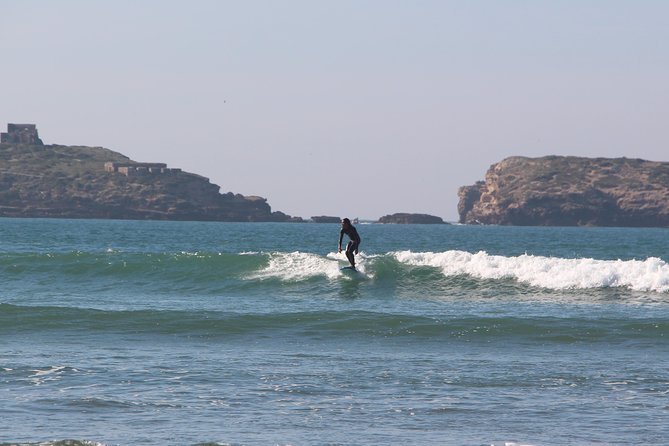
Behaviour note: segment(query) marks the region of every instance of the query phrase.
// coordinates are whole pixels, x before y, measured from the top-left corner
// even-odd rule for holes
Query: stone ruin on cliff
[[[173,174],[182,172],[181,168],[167,168],[167,165],[163,163],[142,163],[134,162],[128,163],[106,162],[104,166],[106,172],[114,173],[115,172],[120,173],[126,176],[130,176],[146,174]]]
[[[42,141],[39,137],[35,124],[15,124],[9,123],[7,132],[0,133],[0,143],[26,144],[29,145],[43,145]]]

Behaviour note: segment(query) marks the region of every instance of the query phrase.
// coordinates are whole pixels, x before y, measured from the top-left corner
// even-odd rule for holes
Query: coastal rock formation
[[[121,219],[198,220],[225,221],[297,221],[283,212],[272,212],[266,198],[219,192],[220,187],[202,176],[167,167],[160,163],[138,163],[121,154],[104,148],[92,147],[49,145],[36,144],[34,139],[28,139],[31,143],[15,142],[12,124],[0,143],[0,216],[17,217],[108,218]],[[22,132],[18,140],[23,141],[29,132]]]
[[[332,216],[313,216],[312,215],[311,220],[316,223],[340,223],[341,220],[340,217]]]
[[[439,217],[426,214],[406,213],[396,213],[391,215],[387,215],[380,218],[378,222],[386,224],[447,224]]]
[[[491,166],[484,179],[471,186],[461,187],[458,192],[459,198],[458,210],[461,223],[480,224],[554,226],[599,226],[664,227],[669,226],[669,163],[623,158],[596,158],[549,156],[540,158],[511,157]]]

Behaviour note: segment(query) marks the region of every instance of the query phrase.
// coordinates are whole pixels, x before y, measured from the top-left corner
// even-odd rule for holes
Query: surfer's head
[[[351,225],[350,219],[348,218],[343,218],[341,221],[343,227],[347,227]]]

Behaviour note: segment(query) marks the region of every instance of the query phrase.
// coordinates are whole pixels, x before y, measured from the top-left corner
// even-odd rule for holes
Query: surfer
[[[348,218],[343,218],[341,222],[342,226],[339,239],[338,252],[341,253],[342,249],[342,240],[345,233],[350,239],[346,248],[345,254],[350,263],[352,268],[355,269],[355,258],[354,253],[358,254],[359,250],[359,246],[361,239],[357,231]]]

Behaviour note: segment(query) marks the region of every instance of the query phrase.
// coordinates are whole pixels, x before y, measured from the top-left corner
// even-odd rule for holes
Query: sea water
[[[362,241],[357,274],[344,274],[345,257],[337,252],[338,224],[287,224],[0,219],[0,444],[61,445],[184,445],[207,444],[264,445],[388,445],[592,445],[669,444],[669,229],[486,227],[482,226],[358,225]]]

